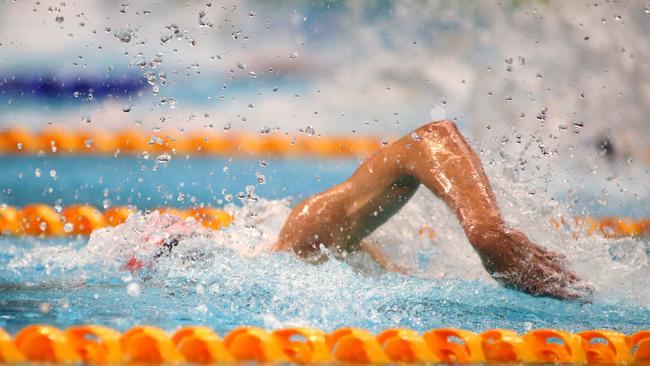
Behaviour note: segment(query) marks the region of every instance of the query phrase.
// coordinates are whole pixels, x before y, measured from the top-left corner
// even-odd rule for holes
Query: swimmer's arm
[[[369,254],[371,258],[381,266],[384,270],[398,273],[408,275],[409,273],[405,268],[391,261],[385,251],[376,243],[366,238],[360,244],[360,248],[364,251]]]

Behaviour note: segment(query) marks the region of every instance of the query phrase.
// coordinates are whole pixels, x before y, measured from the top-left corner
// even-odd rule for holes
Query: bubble
[[[309,136],[313,136],[315,133],[315,128],[310,125],[305,128],[305,133]]]
[[[82,119],[82,123],[89,124],[91,123],[91,118],[87,116],[83,116]]]
[[[71,223],[69,222],[64,224],[64,230],[66,233],[70,233],[74,229],[74,225]]]
[[[137,297],[140,295],[141,291],[141,286],[138,284],[133,282],[131,283],[130,283],[126,286],[127,292],[128,295],[132,297]]]
[[[51,178],[55,178],[57,177],[57,173],[56,170],[53,169],[49,171],[49,175]]]
[[[55,21],[60,24],[64,22],[64,17],[60,15],[55,17]]]
[[[36,168],[34,171],[34,175],[37,177],[41,177],[42,173],[42,172],[40,168]]]
[[[423,140],[422,139],[421,136],[414,131],[414,132],[411,133],[411,137],[414,141],[418,142]]]
[[[202,304],[199,304],[196,309],[201,313],[206,314],[208,311],[208,309],[206,305]]]

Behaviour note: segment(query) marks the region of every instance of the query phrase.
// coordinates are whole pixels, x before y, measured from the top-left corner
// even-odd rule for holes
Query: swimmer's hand
[[[565,267],[563,259],[556,253],[547,250],[533,243],[523,233],[513,230],[507,233],[499,232],[490,233],[483,246],[476,248],[487,271],[498,281],[505,286],[510,287],[535,296],[547,296],[562,299],[569,299],[589,301],[593,293],[593,289]]]

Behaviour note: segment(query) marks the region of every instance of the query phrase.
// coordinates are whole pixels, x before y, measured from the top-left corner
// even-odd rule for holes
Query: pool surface
[[[354,255],[345,263],[331,260],[319,266],[307,264],[288,254],[267,252],[290,208],[297,200],[345,179],[356,167],[357,160],[282,160],[174,159],[166,165],[140,158],[0,158],[4,173],[0,179],[3,202],[19,206],[34,202],[63,206],[81,201],[101,208],[111,205],[135,204],[142,209],[164,206],[188,207],[199,202],[221,207],[236,215],[233,226],[205,236],[183,241],[171,255],[159,258],[152,266],[135,274],[124,269],[125,253],[137,246],[139,235],[160,220],[157,214],[135,216],[122,227],[98,230],[89,238],[0,238],[0,326],[13,334],[28,324],[47,323],[62,328],[75,324],[95,323],[125,330],[137,324],[153,324],[169,330],[190,324],[206,324],[222,334],[237,326],[251,325],[274,329],[291,325],[305,325],[329,331],[345,326],[357,326],[375,332],[392,327],[406,327],[421,331],[439,327],[455,327],[478,331],[493,328],[508,328],[520,331],[548,327],[574,331],[603,328],[632,333],[650,325],[650,248],[647,239],[586,237],[574,238],[569,230],[553,230],[548,220],[570,209],[556,199],[564,194],[559,188],[549,193],[530,194],[530,189],[520,190],[522,183],[505,183],[502,176],[489,171],[508,221],[523,229],[533,240],[567,255],[570,267],[594,286],[597,292],[590,303],[531,297],[499,286],[485,273],[452,215],[429,193],[421,190],[399,214],[372,236],[412,272],[412,276],[384,273],[362,255]],[[418,234],[418,228],[430,224],[436,231],[435,239]]]

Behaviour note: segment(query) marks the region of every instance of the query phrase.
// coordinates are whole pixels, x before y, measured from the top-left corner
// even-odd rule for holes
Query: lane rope
[[[19,127],[13,127],[0,131],[0,155],[111,155],[115,156],[153,154],[169,154],[207,156],[239,156],[262,155],[289,157],[303,157],[307,155],[324,157],[347,156],[365,156],[377,151],[384,143],[380,138],[371,136],[323,136],[312,134],[306,134],[296,137],[275,132],[257,134],[242,132],[232,132],[216,133],[211,131],[173,132],[152,132],[140,129],[129,129],[117,131],[111,131],[99,129],[87,129],[74,131],[63,128],[49,128],[36,132]]]
[[[134,206],[116,206],[101,212],[98,208],[88,205],[78,204],[56,209],[44,204],[31,204],[21,208],[5,205],[0,205],[0,235],[53,237],[57,236],[88,235],[94,230],[109,226],[116,226],[123,223],[132,215],[138,211]],[[234,215],[221,209],[206,206],[204,207],[195,207],[184,210],[166,207],[149,210],[150,212],[158,211],[162,214],[168,214],[187,219],[192,219],[202,223],[205,227],[215,230],[228,227],[234,219]]]
[[[116,226],[126,221],[127,218],[138,211],[134,206],[115,206],[102,212],[97,208],[90,205],[80,204],[71,205],[64,208],[57,208],[43,204],[31,204],[21,208],[0,204],[0,235],[13,236],[25,235],[34,236],[43,236],[88,235],[94,230],[109,226]],[[636,219],[617,217],[594,218],[590,217],[573,217],[571,226],[570,221],[563,218],[550,220],[550,224],[556,229],[572,230],[574,238],[598,235],[608,238],[633,237],[650,237],[650,218]],[[206,227],[216,230],[227,227],[234,221],[234,215],[221,209],[206,206],[187,209],[181,209],[169,207],[160,207],[148,211],[157,211],[161,214],[167,214],[187,219],[191,218],[202,223]],[[436,240],[436,230],[430,225],[425,225],[418,230],[418,234],[431,240]]]
[[[521,335],[511,330],[494,329],[479,333],[454,328],[432,329],[421,334],[409,329],[387,329],[376,335],[360,328],[342,328],[329,333],[313,328],[295,327],[269,331],[254,327],[239,327],[229,332],[223,339],[210,328],[203,326],[189,326],[178,329],[171,336],[163,329],[153,326],[136,326],[122,334],[113,329],[96,325],[80,325],[61,330],[49,325],[30,325],[20,330],[13,338],[0,328],[0,363],[42,362],[64,364],[183,364],[231,364],[236,362],[322,364],[360,364],[435,363],[457,364],[474,363],[502,364],[506,363],[533,364],[615,364],[619,365],[646,364],[650,361],[650,330],[643,330],[630,335],[610,330],[590,330],[574,333],[553,329],[536,329]]]

